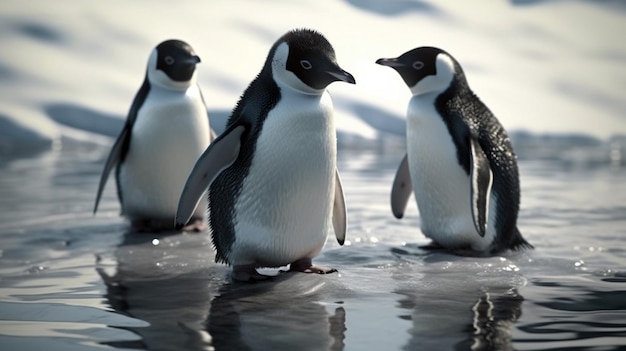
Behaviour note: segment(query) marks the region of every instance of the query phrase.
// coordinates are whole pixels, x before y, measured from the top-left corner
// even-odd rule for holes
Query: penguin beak
[[[401,62],[396,58],[381,58],[376,61],[376,65],[377,64],[394,68],[398,68],[403,67],[406,65],[405,64]]]
[[[348,73],[348,72],[338,68],[338,70],[328,71],[326,72],[330,75],[336,79],[336,80],[346,82],[352,84],[356,84],[356,82],[352,74]]]
[[[201,62],[201,60],[199,56],[195,55],[193,56],[191,56],[188,60],[189,63],[196,64]]]
[[[199,56],[195,55],[187,57],[182,61],[185,65],[193,66],[197,65],[196,64],[201,62],[201,60]]]

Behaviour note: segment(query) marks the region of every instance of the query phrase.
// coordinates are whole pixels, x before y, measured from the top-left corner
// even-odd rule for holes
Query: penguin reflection
[[[345,310],[341,307],[336,307],[330,317],[326,307],[315,301],[315,292],[325,284],[319,279],[313,279],[309,276],[303,278],[292,273],[286,273],[285,276],[277,277],[274,282],[252,285],[232,284],[225,285],[220,291],[220,295],[213,300],[206,324],[206,329],[211,337],[213,346],[218,350],[296,350],[306,346],[306,349],[325,350],[343,350],[345,335]]]
[[[413,320],[413,327],[408,331],[412,335],[405,348],[406,350],[429,349],[472,350],[514,350],[511,338],[511,328],[521,315],[521,305],[524,299],[514,288],[504,293],[495,293],[483,292],[472,302],[471,298],[463,299],[468,295],[433,300],[426,304],[423,296],[417,296],[414,292],[402,291],[397,292],[408,298],[400,300],[400,307],[411,309],[413,313],[400,318]]]
[[[129,232],[125,234],[114,254],[116,262],[116,272],[111,275],[102,267],[96,268],[106,286],[105,297],[112,308],[119,313],[148,322],[145,327],[121,327],[140,336],[141,340],[132,342],[123,341],[105,343],[112,346],[155,350],[160,349],[179,349],[185,345],[185,349],[204,349],[204,345],[189,345],[190,334],[189,330],[199,330],[206,316],[212,297],[229,273],[226,267],[210,264],[214,259],[208,237],[204,235],[190,234],[153,234]]]
[[[521,315],[521,305],[523,301],[523,297],[514,290],[509,294],[491,296],[489,293],[485,293],[480,297],[472,308],[474,314],[474,318],[472,326],[474,336],[458,344],[458,346],[465,346],[471,343],[471,350],[512,350],[514,349],[511,343],[511,326],[518,320]]]
[[[287,273],[262,284],[231,284],[228,278],[229,270],[226,266],[213,264],[214,259],[208,237],[194,234],[140,234],[131,232],[125,234],[114,255],[117,263],[115,274],[108,274],[102,266],[97,269],[106,286],[105,298],[114,310],[125,315],[148,322],[145,327],[120,327],[138,335],[140,340],[132,341],[106,342],[109,346],[155,350],[166,349],[204,350],[208,349],[263,350],[294,349],[303,345],[316,349],[342,350],[345,330],[345,313],[342,307],[335,308],[334,315],[329,316],[326,307],[316,302],[316,296],[329,282],[317,276],[291,274]]]

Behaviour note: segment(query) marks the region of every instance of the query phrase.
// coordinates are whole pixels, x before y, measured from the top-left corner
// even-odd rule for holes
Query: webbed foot
[[[256,267],[252,264],[247,265],[236,265],[233,267],[232,278],[234,281],[254,283],[255,282],[263,281],[272,279],[272,276],[264,275],[257,272]]]
[[[203,219],[201,218],[193,218],[181,229],[185,232],[201,232],[206,230],[207,229],[207,225]]]
[[[434,250],[445,250],[445,247],[438,243],[434,241],[431,241],[431,242],[425,245],[423,245],[419,246],[420,249],[436,251]]]
[[[312,260],[308,258],[304,258],[306,259],[301,259],[291,263],[290,266],[290,271],[302,272],[305,273],[328,274],[333,273],[338,271],[334,268],[325,267],[321,266],[316,266],[312,264]]]

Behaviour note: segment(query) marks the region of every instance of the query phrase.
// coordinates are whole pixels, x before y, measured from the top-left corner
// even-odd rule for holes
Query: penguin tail
[[[521,234],[518,228],[516,227],[515,226],[514,232],[512,236],[512,240],[510,245],[510,249],[514,251],[520,251],[525,250],[534,249],[534,246],[524,239]]]

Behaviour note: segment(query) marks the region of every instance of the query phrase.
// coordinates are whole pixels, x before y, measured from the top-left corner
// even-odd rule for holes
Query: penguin
[[[194,163],[209,144],[214,135],[211,129],[204,99],[197,83],[196,65],[201,61],[189,44],[180,40],[166,40],[157,45],[150,54],[143,83],[134,98],[124,125],[108,156],[100,178],[93,213],[97,212],[99,201],[112,168],[116,167],[116,179],[118,199],[121,205],[121,214],[130,220],[133,231],[148,231],[175,230],[174,219],[180,192]],[[201,208],[193,213],[185,230],[204,230],[206,215]]]
[[[216,253],[216,261],[232,265],[232,280],[253,282],[269,278],[259,273],[256,268],[290,266],[290,271],[325,274],[335,272],[333,268],[314,266],[311,260],[321,252],[325,243],[331,219],[338,242],[343,246],[346,230],[346,207],[341,183],[336,164],[337,145],[332,101],[326,89],[331,82],[340,81],[355,84],[355,78],[338,65],[333,47],[322,34],[310,29],[295,29],[286,33],[273,44],[262,69],[240,98],[227,122],[226,130],[209,146],[196,163],[187,180],[179,201],[176,221],[179,226],[185,224],[205,189],[209,188],[209,226]]]
[[[534,248],[522,236],[517,227],[520,198],[519,176],[515,153],[505,130],[494,115],[470,88],[459,62],[445,51],[434,47],[419,47],[394,58],[381,58],[375,63],[395,69],[410,89],[412,96],[408,106],[407,119],[407,153],[401,161],[392,186],[391,205],[394,216],[399,219],[403,217],[410,195],[414,193],[420,214],[421,230],[433,242],[426,248],[444,248],[460,254],[483,256],[494,255],[510,249],[517,250]]]

